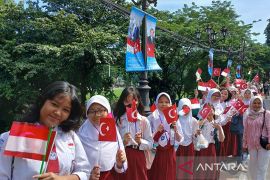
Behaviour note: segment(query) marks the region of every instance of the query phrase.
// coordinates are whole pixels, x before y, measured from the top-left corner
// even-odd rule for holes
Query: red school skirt
[[[127,158],[128,163],[128,167],[126,171],[126,172],[118,174],[118,179],[121,180],[146,180],[148,179],[147,174],[146,161],[144,151],[136,149],[130,148],[131,147],[126,147],[125,150]]]
[[[180,145],[177,150],[176,155],[177,156],[176,163],[176,179],[179,180],[188,180],[193,179],[193,168],[195,152],[193,143],[192,143],[187,146],[184,146]]]
[[[113,166],[112,170],[108,171],[100,172],[100,176],[99,180],[116,180],[117,178],[117,173],[114,169],[114,168]]]
[[[194,180],[215,180],[217,179],[218,169],[216,169],[214,163],[216,163],[216,151],[215,144],[211,143],[210,143],[208,148],[199,150],[201,151],[196,151],[195,155],[194,168],[193,170],[194,174]],[[214,168],[212,169],[211,169],[205,166],[211,166]]]
[[[165,147],[158,146],[157,149],[153,163],[149,172],[149,180],[175,180],[176,178],[176,153],[174,149],[174,146],[170,145],[166,145]]]

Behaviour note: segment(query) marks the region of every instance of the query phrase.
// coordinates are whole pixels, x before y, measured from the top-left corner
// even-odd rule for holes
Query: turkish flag
[[[244,82],[240,84],[239,89],[244,90],[245,88],[246,90],[248,86],[247,83]]]
[[[213,71],[213,76],[219,77],[221,72],[221,68],[214,68]]]
[[[231,108],[231,106],[229,106],[224,109],[223,114],[226,114]]]
[[[150,108],[150,111],[153,112],[157,109],[155,104],[153,103]]]
[[[249,105],[244,105],[239,109],[239,112],[242,116],[247,109],[248,109]]]
[[[225,68],[222,72],[221,75],[225,77],[227,77],[230,72],[230,69],[229,68]]]
[[[194,99],[190,99],[191,103],[191,108],[194,109],[199,109],[200,107],[200,103],[198,99],[196,98],[192,98]]]
[[[171,123],[178,120],[177,109],[176,105],[175,104],[173,105],[172,106],[167,108],[163,110],[163,113],[166,119],[168,124],[172,124]]]
[[[218,86],[214,80],[212,79],[210,79],[207,83],[209,88],[212,88],[210,89],[215,88]]]
[[[190,108],[188,106],[185,106],[181,109],[183,110],[181,110],[177,113],[181,116],[184,116],[188,114],[190,112]]]
[[[234,109],[235,108],[238,112],[243,105],[244,107],[244,104],[242,100],[238,99],[233,105]]]
[[[210,106],[206,104],[207,105],[203,105],[205,106],[199,111],[199,115],[203,118],[201,119],[205,119],[208,115],[212,109],[211,106]]]
[[[117,141],[116,132],[116,127],[115,120],[112,118],[108,118],[108,117],[106,118],[100,118],[99,141],[110,141],[115,142]]]
[[[241,85],[242,84],[246,83],[246,81],[242,79],[235,79],[234,83],[237,88],[239,88]]]
[[[256,74],[252,81],[257,82],[255,83],[259,83],[260,79],[259,75],[257,74]]]
[[[126,108],[126,112],[128,121],[131,122],[136,122],[137,120],[137,111],[136,100],[133,99],[131,108],[127,107]]]

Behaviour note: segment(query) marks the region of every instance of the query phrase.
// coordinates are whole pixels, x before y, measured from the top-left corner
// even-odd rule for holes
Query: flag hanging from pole
[[[45,160],[46,161],[48,160],[48,156],[52,148],[56,134],[57,133],[53,130],[50,139],[49,143],[48,141],[49,129],[48,127],[41,125],[22,122],[13,122],[10,131],[6,146],[5,147],[4,154],[8,156],[12,156],[22,158],[32,159],[41,161],[43,160],[43,156],[46,155]],[[47,143],[48,143],[48,147],[46,152],[46,147]]]
[[[143,16],[144,18],[145,13],[139,9],[135,7],[132,7],[130,15],[130,22],[128,32],[127,42],[126,59],[126,70],[127,72],[138,71],[145,71],[145,65],[140,43],[141,43],[140,34],[140,28],[142,24]]]
[[[213,55],[214,51],[213,48],[210,48],[209,53],[208,68],[208,72],[211,77],[213,73],[213,59],[214,53]]]
[[[230,76],[230,73],[232,64],[232,60],[230,59],[228,59],[227,64],[227,68],[229,71],[227,72],[229,72],[227,76]]]
[[[147,13],[145,17],[146,19],[147,37],[146,45],[147,53],[146,70],[148,71],[161,70],[161,69],[156,60],[155,55],[155,31],[157,19],[154,17],[148,14]]]

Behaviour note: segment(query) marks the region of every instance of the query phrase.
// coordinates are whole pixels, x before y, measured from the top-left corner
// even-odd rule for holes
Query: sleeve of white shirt
[[[7,132],[0,135],[0,179],[3,180],[7,180],[11,179],[11,168],[12,158],[13,157],[4,155],[4,153],[5,145],[6,145],[9,134],[9,132]]]
[[[73,135],[75,146],[75,160],[76,164],[73,172],[71,173],[77,175],[80,179],[81,180],[88,180],[90,175],[90,165],[88,161],[87,156],[85,152],[81,142],[78,137],[77,134],[73,133]]]
[[[153,141],[152,132],[149,120],[147,118],[143,118],[143,126],[144,130],[142,140],[141,138],[141,143],[139,147],[140,150],[149,150],[151,149],[153,145]]]
[[[177,128],[178,132],[179,133],[181,137],[180,141],[175,140],[175,144],[178,145],[180,145],[180,142],[181,144],[184,140],[184,136],[181,125],[179,121],[179,119],[176,123]]]
[[[122,173],[126,171],[128,167],[127,160],[123,163],[123,167],[121,169],[117,168],[116,161],[114,167],[114,168],[117,173]],[[118,127],[117,129],[117,137],[118,143],[120,147],[121,150],[124,151],[125,154],[125,150],[121,136],[118,130]]]

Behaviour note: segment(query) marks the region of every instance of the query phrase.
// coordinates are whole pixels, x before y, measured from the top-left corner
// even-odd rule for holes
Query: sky
[[[270,19],[270,0],[231,0],[233,6],[234,6],[235,11],[239,16],[240,14],[239,20],[241,20],[245,22],[245,24],[249,24],[253,22],[255,20],[257,20],[261,19],[261,21],[254,24],[252,30],[252,32],[260,33],[261,34],[257,36],[253,36],[252,39],[254,39],[261,43],[265,43],[266,39],[264,33],[264,31],[268,23],[267,19]],[[167,10],[173,12],[179,9],[183,8],[184,4],[186,4],[190,7],[192,2],[195,2],[196,5],[201,6],[207,6],[211,5],[212,0],[158,0],[157,2],[157,6],[156,8],[160,10]]]

